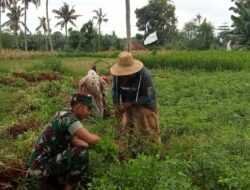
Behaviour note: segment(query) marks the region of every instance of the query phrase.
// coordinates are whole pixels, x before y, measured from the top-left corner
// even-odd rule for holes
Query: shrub
[[[106,186],[110,189],[144,190],[159,189],[180,189],[185,190],[190,189],[196,189],[196,187],[192,185],[191,180],[185,172],[185,170],[189,167],[188,163],[172,159],[168,159],[164,161],[159,161],[156,157],[143,155],[139,155],[136,159],[132,159],[125,163],[121,167],[119,164],[115,165],[108,169],[103,173],[101,177],[94,177],[90,185],[90,189],[101,189]]]
[[[49,82],[42,82],[38,85],[37,90],[42,92],[43,93],[48,97],[53,97],[58,95],[61,90],[61,84],[57,81],[53,81]]]
[[[18,95],[20,97],[18,98],[17,96],[17,101],[20,101],[20,103],[15,105],[14,113],[19,115],[26,114],[33,111],[39,111],[43,104],[43,100],[39,98],[32,97],[29,95],[23,94],[23,96],[21,91]]]
[[[35,71],[39,70],[46,71],[50,71],[57,72],[63,74],[68,72],[68,69],[62,65],[62,63],[61,59],[60,59],[56,57],[48,57],[50,58],[46,58],[43,63],[37,64],[33,66],[33,67],[28,70],[31,71]]]

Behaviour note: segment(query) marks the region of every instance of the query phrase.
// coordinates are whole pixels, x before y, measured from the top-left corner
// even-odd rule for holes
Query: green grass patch
[[[166,69],[171,68],[185,70],[192,70],[194,69],[199,70],[212,71],[235,70],[239,70],[250,69],[250,57],[249,52],[234,52],[218,51],[214,51],[194,52],[196,51],[188,52],[184,51],[182,52],[171,52],[148,55],[135,56],[140,60],[149,68],[153,68]]]
[[[176,61],[181,58],[183,65],[165,66],[164,60],[170,59],[165,55],[159,54],[147,56],[148,58],[155,57],[151,61],[163,65],[151,71],[156,86],[158,98],[160,127],[163,145],[159,151],[150,151],[150,145],[145,144],[145,149],[147,154],[143,153],[132,159],[119,160],[119,147],[117,143],[118,133],[114,116],[106,120],[98,119],[83,121],[84,126],[103,137],[103,141],[90,151],[90,168],[92,180],[88,189],[198,189],[202,190],[219,189],[248,189],[250,184],[250,153],[249,149],[250,143],[250,100],[249,95],[250,91],[248,63],[243,61],[250,58],[243,52],[223,52],[219,53],[211,52],[183,52],[183,58],[179,52]],[[108,74],[108,68],[117,60],[112,58],[54,57],[48,59],[12,60],[4,60],[1,64],[0,91],[0,162],[8,165],[10,161],[25,164],[35,139],[44,126],[56,112],[68,105],[72,93],[76,91],[74,86],[87,72],[91,65],[95,63],[101,74]],[[28,82],[18,77],[14,77],[12,72],[18,70],[18,64],[20,70],[27,74],[38,74],[42,72],[56,72],[60,76],[58,80],[39,80]],[[7,129],[16,123],[29,124],[37,127],[19,135],[14,139],[8,139]],[[207,54],[213,60],[217,55],[223,57],[225,64],[233,64],[233,67],[221,64],[217,69],[212,63],[204,60]],[[108,93],[108,101],[112,109],[110,87]],[[230,59],[238,60],[238,62],[229,62]],[[191,66],[190,62],[201,66]],[[143,60],[147,66],[147,60]]]

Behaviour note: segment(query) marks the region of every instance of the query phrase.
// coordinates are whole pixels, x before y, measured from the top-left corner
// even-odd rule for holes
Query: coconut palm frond
[[[61,30],[64,26],[65,27],[66,35],[67,38],[67,27],[68,23],[69,23],[76,27],[76,24],[72,21],[75,20],[82,15],[77,15],[76,16],[74,7],[73,5],[71,9],[70,10],[69,5],[64,2],[63,6],[58,9],[59,10],[53,9],[52,12],[56,14],[55,18],[62,20],[61,21],[57,23],[56,23],[55,27],[60,26],[61,26]]]

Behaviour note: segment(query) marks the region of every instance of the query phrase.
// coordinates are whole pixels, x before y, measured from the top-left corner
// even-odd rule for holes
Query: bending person
[[[110,72],[112,73],[113,77],[112,93],[113,103],[115,107],[116,114],[119,118],[121,125],[121,131],[125,131],[125,133],[132,133],[136,131],[140,134],[148,139],[150,139],[157,143],[161,142],[159,126],[157,115],[157,108],[156,91],[151,77],[148,71],[144,66],[142,62],[134,59],[131,53],[127,52],[120,53],[118,58],[118,62],[111,67]]]
[[[97,68],[94,65],[91,70],[87,72],[89,73],[81,79],[79,83],[79,88],[81,92],[86,93],[92,95],[94,103],[95,103],[97,112],[104,118],[108,117],[109,115],[107,107],[106,96],[106,82],[101,78],[103,77],[98,76],[95,69]]]

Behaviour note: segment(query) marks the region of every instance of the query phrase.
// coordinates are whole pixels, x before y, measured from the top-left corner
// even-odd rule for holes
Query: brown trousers
[[[145,137],[149,140],[151,140],[159,144],[161,143],[160,132],[158,118],[157,113],[156,113],[149,109],[144,107],[133,107],[124,112],[120,117],[120,132],[130,134],[137,133],[137,132],[141,135]]]

